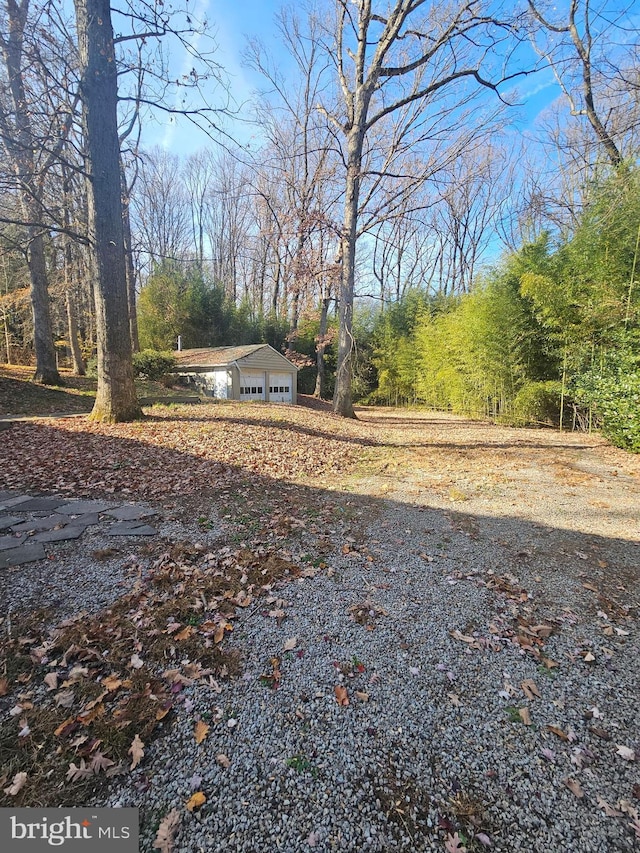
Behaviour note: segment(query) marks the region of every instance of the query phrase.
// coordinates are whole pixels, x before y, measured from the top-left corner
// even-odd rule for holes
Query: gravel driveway
[[[143,831],[141,850],[150,852],[160,822],[175,809],[165,848],[180,851],[284,851],[527,851],[599,853],[640,849],[639,602],[640,459],[617,450],[596,436],[497,427],[442,415],[366,410],[360,413],[362,432],[379,445],[366,447],[359,471],[339,480],[308,483],[339,504],[336,523],[301,535],[318,570],[275,590],[268,608],[248,608],[236,620],[232,641],[243,653],[243,675],[229,682],[194,682],[167,733],[147,747],[143,763],[94,805],[140,806]],[[194,720],[205,719],[211,730],[198,746],[194,741]],[[207,802],[190,812],[184,806],[194,792],[203,792]]]

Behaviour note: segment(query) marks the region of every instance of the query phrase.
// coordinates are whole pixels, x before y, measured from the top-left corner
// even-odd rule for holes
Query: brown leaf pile
[[[4,805],[60,804],[67,786],[134,770],[143,762],[145,745],[181,699],[182,689],[196,680],[232,675],[239,670],[239,657],[223,640],[231,632],[236,614],[270,589],[276,580],[301,574],[297,566],[267,550],[233,550],[227,547],[205,555],[190,546],[175,546],[152,561],[143,582],[137,582],[135,590],[95,616],[79,615],[51,628],[45,613],[1,624],[0,670],[6,673],[2,686],[10,712],[2,727]],[[205,738],[209,727],[199,723],[194,736],[198,744]]]
[[[133,423],[109,425],[95,423],[83,418],[54,420],[14,424],[11,430],[0,434],[0,454],[3,459],[0,487],[69,493],[78,496],[119,493],[150,499],[220,489],[257,474],[266,479],[297,481],[323,478],[344,471],[361,455],[364,448],[377,445],[366,426],[325,414],[321,415],[301,407],[287,408],[286,417],[275,415],[276,407],[229,403],[224,405],[180,406],[171,409],[155,409],[145,420]]]

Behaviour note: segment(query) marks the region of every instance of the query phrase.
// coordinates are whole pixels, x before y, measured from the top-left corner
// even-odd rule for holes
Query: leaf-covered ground
[[[80,414],[89,412],[93,406],[97,384],[95,378],[77,376],[64,368],[60,372],[63,384],[55,387],[40,385],[31,381],[35,368],[24,366],[0,365],[0,418]],[[160,383],[137,379],[136,386],[139,399],[157,399],[174,398],[179,401],[181,397],[191,396],[187,389],[165,387]]]
[[[75,803],[95,795],[96,785],[125,785],[145,765],[152,740],[166,735],[192,700],[184,698],[189,684],[204,684],[215,695],[223,680],[246,667],[234,642],[234,625],[252,614],[270,625],[271,643],[282,622],[281,652],[260,662],[259,683],[283,696],[294,690],[292,670],[314,660],[299,641],[307,616],[299,613],[298,629],[287,626],[297,616],[285,602],[290,581],[335,583],[335,597],[350,596],[350,606],[325,614],[327,621],[346,619],[362,627],[362,651],[334,662],[338,680],[325,686],[349,724],[367,709],[371,739],[383,728],[373,711],[387,689],[404,708],[433,654],[450,656],[429,679],[431,703],[434,676],[444,682],[438,719],[459,721],[482,701],[498,716],[496,736],[518,744],[560,778],[552,796],[574,798],[594,827],[602,813],[630,850],[640,830],[639,732],[635,721],[608,708],[598,686],[608,678],[634,678],[639,581],[634,552],[640,502],[640,460],[611,447],[598,436],[505,428],[423,412],[363,409],[357,422],[339,419],[319,403],[295,407],[231,403],[151,408],[140,423],[105,426],[79,418],[17,423],[0,433],[0,489],[146,501],[204,534],[215,527],[217,539],[205,548],[196,540],[133,545],[124,565],[130,579],[127,592],[108,608],[61,621],[52,610],[3,616],[0,670],[0,778],[4,804]],[[413,849],[481,850],[488,844],[510,850],[496,811],[477,803],[503,775],[499,762],[480,792],[459,786],[437,800],[438,820],[432,840]],[[386,823],[408,837],[420,837],[427,808],[404,778],[384,782],[408,798],[406,807],[378,792]],[[423,567],[434,575],[422,596],[443,596],[419,645],[410,639],[420,622],[402,623],[409,583],[425,582]],[[214,708],[215,713],[193,716],[193,748],[206,748],[210,733],[231,731],[242,714]],[[407,683],[384,684],[383,635],[399,647],[389,654],[414,656],[406,670]],[[475,686],[476,658],[486,672],[512,665],[522,669],[520,680],[500,678],[499,689]],[[154,825],[160,848],[169,851],[184,813],[172,811]],[[289,771],[313,777],[321,760],[299,752],[285,757]],[[185,814],[207,808],[208,791],[197,790],[184,805]],[[227,750],[211,756],[223,772],[233,773],[233,755]],[[123,555],[95,554],[107,569]],[[291,715],[293,727],[306,722],[309,710]],[[616,772],[623,788],[618,801],[611,793]]]

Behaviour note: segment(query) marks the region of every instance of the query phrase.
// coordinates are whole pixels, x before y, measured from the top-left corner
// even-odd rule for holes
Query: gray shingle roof
[[[211,347],[213,348],[190,349],[173,352],[178,367],[217,367],[226,365],[245,357],[262,348],[269,346],[266,344],[252,344],[254,345]]]

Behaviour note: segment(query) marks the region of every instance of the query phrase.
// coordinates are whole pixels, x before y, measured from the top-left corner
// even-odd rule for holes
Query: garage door
[[[274,402],[284,402],[291,403],[293,398],[292,395],[292,375],[289,373],[277,373],[269,372],[269,401]]]
[[[265,390],[264,372],[240,372],[240,398],[242,401],[257,400],[266,400]]]

